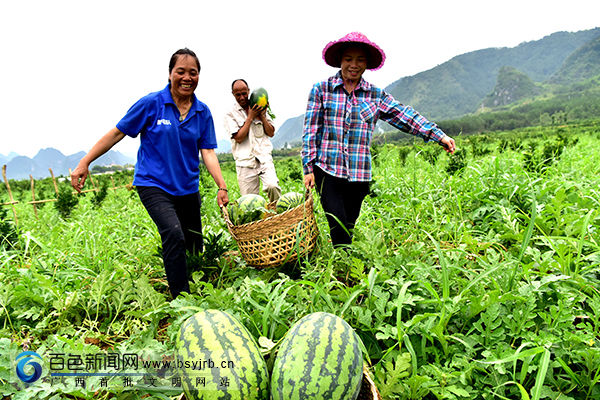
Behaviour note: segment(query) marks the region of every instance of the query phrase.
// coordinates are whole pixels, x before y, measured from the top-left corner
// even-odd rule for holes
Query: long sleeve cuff
[[[313,162],[309,162],[311,163],[303,164],[303,169],[304,175],[312,174],[313,172]]]

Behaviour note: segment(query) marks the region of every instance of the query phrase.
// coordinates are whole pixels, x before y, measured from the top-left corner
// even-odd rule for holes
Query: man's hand
[[[252,121],[261,115],[267,109],[265,108],[260,108],[256,103],[253,107],[249,108],[248,115],[248,120],[249,118],[251,122]]]

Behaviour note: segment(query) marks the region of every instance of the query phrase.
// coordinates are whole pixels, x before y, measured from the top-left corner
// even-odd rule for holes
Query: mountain
[[[583,45],[569,56],[559,70],[554,74],[550,80],[551,83],[562,84],[567,84],[582,81],[596,76],[600,74],[600,37]]]
[[[48,170],[48,168],[52,168],[56,175],[59,170],[62,170],[64,162],[65,155],[58,150],[53,148],[46,148],[38,151],[38,152],[33,158],[33,160],[37,170]]]
[[[39,171],[40,169],[36,162],[32,159],[28,157],[24,156],[17,156],[10,160],[6,165],[6,174],[8,179],[23,179],[28,178],[30,174],[35,177],[39,177],[36,171]]]
[[[287,144],[293,145],[301,142],[302,130],[303,128],[304,114],[293,118],[287,119],[277,131],[275,135],[272,140],[273,148],[283,148]]]
[[[14,158],[20,155],[14,152],[11,152],[7,155],[0,154],[0,165],[4,165],[5,164]]]
[[[525,74],[512,67],[504,66],[499,71],[496,85],[492,93],[485,97],[482,107],[493,108],[508,105],[524,98],[536,96],[541,92],[541,88],[539,87]]]
[[[69,166],[70,168],[74,169],[81,159],[86,154],[84,151],[80,151],[80,152],[70,155],[65,158],[63,162],[63,165]],[[100,161],[104,160],[102,155],[99,159],[92,163],[93,164],[89,167],[92,168],[97,164],[99,165],[111,165],[109,164],[103,163]],[[123,164],[118,164],[121,165],[125,165]],[[98,164],[99,160],[100,162],[99,164]],[[132,162],[128,162],[126,163],[130,163]],[[68,170],[67,168],[67,172],[68,174]]]
[[[24,156],[18,156],[5,163],[7,167],[6,171],[8,179],[28,179],[30,174],[37,179],[51,176],[48,168],[51,168],[55,176],[64,175],[69,175],[69,168],[74,169],[79,161],[86,153],[82,151],[68,156],[66,156],[58,150],[53,148],[42,149],[32,158]],[[111,165],[115,164],[119,165],[134,164],[135,160],[125,156],[118,151],[110,150],[91,164],[90,169],[96,165]]]
[[[429,119],[434,121],[454,119],[479,111],[483,107],[502,107],[539,94],[553,95],[557,90],[564,92],[564,87],[578,84],[589,85],[596,81],[590,78],[600,74],[600,28],[576,32],[557,32],[535,41],[525,42],[513,48],[488,48],[459,55],[431,69],[412,76],[403,77],[387,86],[385,90],[404,104],[409,104]],[[301,141],[302,128],[301,115],[286,121],[278,130],[273,141],[275,148],[281,148],[285,142],[296,143]],[[378,129],[389,130],[396,129],[385,123],[378,124]]]
[[[539,40],[523,43],[513,48],[490,48],[476,51],[457,56],[446,62],[429,70],[410,77],[401,78],[384,89],[405,104],[409,104],[428,118],[434,120],[455,118],[475,111],[485,97],[494,89],[500,69],[505,66],[510,66],[524,73],[535,82],[542,82],[547,80],[560,69],[571,54],[584,45],[600,37],[600,28],[575,33],[561,32],[554,33]]]
[[[90,164],[90,168],[96,165],[103,165],[101,166],[110,165],[116,165],[135,164],[135,160],[122,154],[121,152],[111,150],[106,153]],[[77,153],[77,156],[81,155],[81,157],[75,158],[78,160],[73,164],[67,164],[65,161],[65,166],[73,168],[77,165],[78,161],[84,156],[83,152],[79,152],[81,153]]]

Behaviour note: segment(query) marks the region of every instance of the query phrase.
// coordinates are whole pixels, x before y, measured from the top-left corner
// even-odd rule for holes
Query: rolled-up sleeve
[[[309,96],[306,113],[305,112],[303,131],[303,142],[302,155],[304,175],[313,173],[313,168],[317,155],[317,146],[321,141],[321,137],[323,129],[323,107],[322,94],[318,84],[313,86]]]
[[[232,112],[229,112],[225,115],[224,120],[224,127],[228,138],[231,139],[235,133],[236,134],[239,131],[240,127],[235,118]]]
[[[446,135],[436,124],[426,119],[410,106],[401,104],[389,94],[384,93],[380,106],[380,118],[400,130],[423,138],[425,142],[432,140],[438,142],[443,139]]]

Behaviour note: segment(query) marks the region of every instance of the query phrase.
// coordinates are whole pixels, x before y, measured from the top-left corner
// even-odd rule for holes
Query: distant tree
[[[547,113],[542,113],[540,116],[540,125],[545,126],[549,126],[550,124],[551,126],[552,120],[549,114]]]

